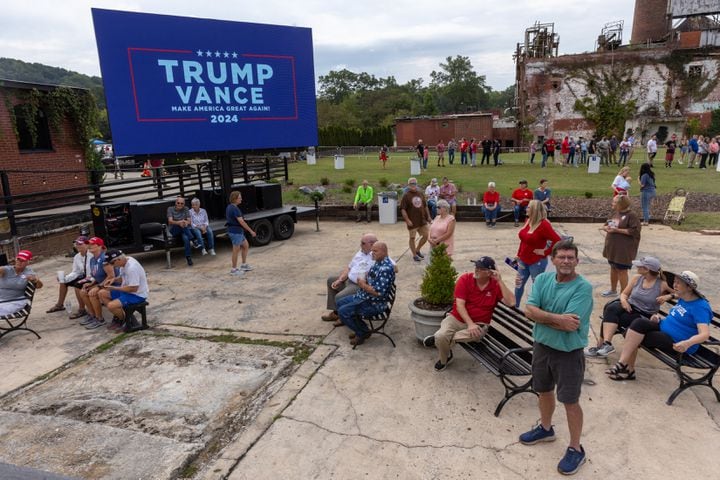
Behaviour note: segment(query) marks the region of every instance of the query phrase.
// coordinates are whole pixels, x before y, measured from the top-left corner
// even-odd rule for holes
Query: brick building
[[[470,113],[468,114],[458,114],[433,116],[396,118],[395,123],[395,137],[397,146],[412,146],[417,144],[418,139],[423,139],[424,143],[429,146],[436,145],[440,139],[446,144],[451,137],[457,140],[463,137],[481,139],[485,137],[492,138],[493,132],[493,115],[489,113]]]
[[[87,175],[85,175],[85,148],[80,144],[73,125],[68,118],[62,118],[59,129],[53,128],[43,105],[42,96],[54,90],[57,86],[12,81],[0,79],[0,172],[6,172],[11,195],[33,194],[66,188],[79,187],[87,184]],[[28,102],[32,91],[40,92],[40,105],[35,119],[25,118],[21,104]],[[34,146],[32,139],[32,129],[36,132]],[[72,89],[78,91],[86,91],[82,89]],[[9,194],[3,191],[3,195]],[[33,126],[28,125],[31,121]]]
[[[596,133],[596,125],[585,117],[578,108],[577,102],[596,102],[611,89],[620,95],[605,97],[617,103],[635,104],[634,110],[627,118],[624,126],[611,133],[621,136],[632,129],[643,144],[654,133],[683,136],[691,119],[698,119],[702,130],[709,125],[712,111],[720,107],[720,24],[713,15],[720,12],[720,2],[689,0],[636,0],[630,44],[622,44],[623,22],[612,22],[605,25],[597,39],[595,52],[557,56],[559,37],[555,32],[553,24],[537,24],[526,30],[524,43],[519,43],[515,54],[518,121],[532,139],[550,136],[589,137]]]

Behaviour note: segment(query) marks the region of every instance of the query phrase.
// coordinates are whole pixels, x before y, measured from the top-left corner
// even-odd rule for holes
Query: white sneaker
[[[612,290],[609,290],[602,293],[601,294],[602,297],[614,297],[618,295],[617,292],[616,292]]]
[[[204,256],[208,254],[208,252],[204,247],[201,252],[202,255]]]
[[[210,249],[209,252],[211,256],[215,256],[216,254],[215,250],[214,249]]]
[[[230,275],[235,276],[242,276],[246,273],[240,269],[234,268],[230,270]]]
[[[245,271],[252,271],[253,269],[253,268],[250,264],[244,263],[240,265],[240,270]]]

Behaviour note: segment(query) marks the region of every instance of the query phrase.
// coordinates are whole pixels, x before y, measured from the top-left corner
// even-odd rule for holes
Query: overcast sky
[[[358,72],[368,72],[379,77],[394,76],[401,84],[413,78],[422,78],[429,83],[429,75],[448,56],[463,55],[469,57],[477,72],[486,76],[487,84],[498,91],[514,83],[514,66],[512,57],[517,42],[522,42],[525,29],[537,21],[555,23],[555,31],[560,34],[560,53],[577,53],[593,50],[595,41],[605,23],[618,20],[625,21],[624,43],[628,43],[632,26],[634,0],[412,0],[360,0],[352,2],[348,0],[164,0],[96,0],[9,0],[4,2],[0,19],[0,56],[61,67],[89,75],[99,75],[100,71],[90,11],[91,7],[205,18],[310,27],[313,32],[316,77],[343,68]]]

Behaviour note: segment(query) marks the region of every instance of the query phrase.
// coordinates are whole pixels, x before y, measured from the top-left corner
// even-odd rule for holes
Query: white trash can
[[[344,155],[343,155],[338,154],[334,156],[334,167],[336,170],[340,170],[344,169]]]
[[[396,192],[380,192],[378,195],[378,202],[379,224],[397,224],[397,207],[398,201]]]
[[[410,163],[410,174],[411,176],[420,175],[421,173],[421,166],[420,159],[418,158],[411,158]]]
[[[314,147],[309,147],[306,154],[306,159],[307,165],[316,165],[317,162],[316,157],[316,152]]]
[[[598,155],[593,154],[588,156],[588,173],[592,173],[596,174],[599,173],[600,169],[600,156]]]

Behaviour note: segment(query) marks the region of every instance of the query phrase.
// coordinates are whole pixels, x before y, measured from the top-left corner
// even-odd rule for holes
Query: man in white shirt
[[[358,290],[357,280],[359,275],[365,275],[370,269],[374,263],[371,253],[372,247],[378,240],[375,234],[371,233],[366,233],[361,238],[360,249],[355,254],[349,263],[338,276],[332,276],[327,279],[327,307],[330,311],[328,314],[320,316],[323,321],[329,321],[338,322],[339,318],[337,314],[336,302],[340,299],[347,296],[355,294]]]
[[[120,269],[120,277],[122,281],[120,286],[105,281],[99,293],[100,298],[102,302],[114,316],[113,322],[107,327],[112,330],[119,330],[126,322],[124,307],[129,305],[141,303],[148,299],[149,291],[146,274],[139,262],[131,257],[127,257],[121,250],[111,250],[106,253],[105,263]],[[138,326],[135,319],[130,318],[125,326],[129,331]]]
[[[652,167],[654,158],[657,153],[657,142],[656,137],[654,134],[649,141],[648,139],[647,146],[647,161]]]

